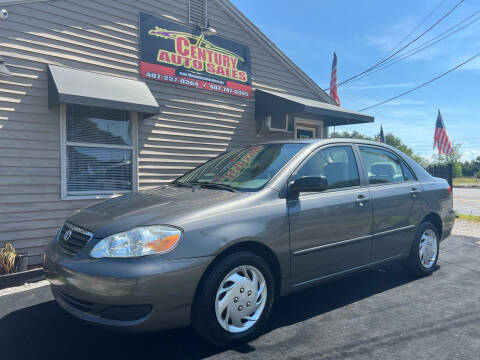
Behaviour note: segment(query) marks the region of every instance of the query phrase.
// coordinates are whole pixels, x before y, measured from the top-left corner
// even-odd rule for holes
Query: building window
[[[205,26],[207,26],[208,21],[207,18],[207,0],[189,0],[189,23],[196,25]]]
[[[128,193],[137,189],[137,167],[136,144],[137,140],[136,129],[136,113],[131,113],[127,111],[108,109],[88,106],[67,104],[61,106],[62,138],[62,198],[93,197],[91,198],[110,197],[116,194]]]
[[[266,118],[266,124],[268,129],[278,131],[288,131],[288,114],[276,114],[272,115],[268,115]]]

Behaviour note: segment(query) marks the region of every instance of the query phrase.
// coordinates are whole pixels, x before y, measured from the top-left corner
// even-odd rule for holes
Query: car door
[[[377,261],[397,257],[409,251],[412,240],[416,230],[416,225],[421,214],[421,206],[419,202],[422,196],[420,185],[409,168],[396,154],[382,147],[368,146],[358,146],[360,155],[369,184],[373,205],[374,224],[373,229],[374,234],[372,260]]]
[[[292,176],[291,180],[304,176],[325,176],[329,184],[328,188],[325,192],[311,193],[300,193],[298,198],[287,199],[290,227],[290,236],[292,256],[291,264],[292,284],[297,285],[307,283],[327,277],[369,263],[371,254],[372,220],[372,211],[369,190],[363,185],[359,172],[358,161],[351,145],[335,145],[322,148],[312,154],[303,162]]]

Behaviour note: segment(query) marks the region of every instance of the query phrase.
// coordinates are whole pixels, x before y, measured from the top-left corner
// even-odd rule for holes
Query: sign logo
[[[64,241],[68,241],[70,238],[72,234],[72,230],[69,229],[64,233],[63,238]]]
[[[250,75],[250,52],[248,47],[215,35],[209,36],[185,26],[146,14],[140,13],[140,36],[141,40],[140,71],[142,77],[149,79],[157,80],[250,98],[252,93]]]

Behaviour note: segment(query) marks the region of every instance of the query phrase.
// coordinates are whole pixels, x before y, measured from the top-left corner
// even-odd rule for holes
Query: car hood
[[[247,196],[247,193],[225,191],[225,190],[179,187],[171,185],[148,190],[142,191],[103,201],[74,213],[67,221],[92,232],[97,239],[116,233],[128,230],[136,226],[158,224],[178,225],[176,219],[187,216],[196,212],[242,196]]]

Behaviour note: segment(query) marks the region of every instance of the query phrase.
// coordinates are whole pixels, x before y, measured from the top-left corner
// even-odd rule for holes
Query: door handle
[[[359,195],[355,201],[360,207],[363,207],[368,205],[370,199],[362,195]]]
[[[422,193],[421,192],[421,190],[414,188],[412,188],[410,192],[411,196],[414,198],[416,198],[418,194]]]

